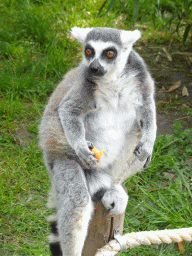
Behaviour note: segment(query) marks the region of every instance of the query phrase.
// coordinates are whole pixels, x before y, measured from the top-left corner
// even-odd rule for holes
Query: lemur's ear
[[[71,30],[71,34],[78,40],[83,44],[84,44],[85,40],[85,39],[87,35],[92,29],[93,28],[87,28],[73,27]]]
[[[141,36],[141,32],[138,30],[131,31],[121,30],[121,39],[123,46],[128,47],[129,45],[132,46]]]

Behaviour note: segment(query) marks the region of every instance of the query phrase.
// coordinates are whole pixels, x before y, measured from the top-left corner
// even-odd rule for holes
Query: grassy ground
[[[70,37],[68,30],[73,26],[109,26],[123,28],[133,28],[134,24],[121,13],[120,3],[116,1],[115,6],[106,14],[96,18],[97,11],[102,1],[80,0],[61,1],[57,0],[48,1],[40,0],[6,0],[0,2],[0,85],[1,89],[0,102],[1,127],[0,134],[1,182],[0,191],[1,196],[0,233],[1,238],[0,245],[0,255],[10,256],[49,255],[46,237],[50,232],[45,218],[50,212],[45,208],[47,193],[50,186],[47,173],[43,164],[42,155],[38,145],[38,126],[48,97],[55,87],[57,83],[68,69],[76,65],[77,59],[80,59],[81,51],[79,44]],[[157,138],[153,159],[149,167],[142,173],[126,181],[130,198],[125,221],[125,232],[144,230],[187,227],[191,227],[192,205],[191,178],[191,162],[192,151],[191,146],[192,130],[179,131],[180,123],[175,123],[175,135],[162,135]],[[122,253],[122,255],[181,255],[176,244],[164,245],[157,246],[141,246]],[[144,31],[144,40],[153,39],[162,40],[154,28]],[[146,12],[142,11],[143,22],[152,28],[146,14],[152,12],[149,1],[147,5]],[[186,255],[190,255],[192,244],[185,242]],[[126,7],[126,15],[132,15],[133,4]],[[161,18],[157,21],[157,28],[161,25]],[[145,4],[141,1],[141,6]]]

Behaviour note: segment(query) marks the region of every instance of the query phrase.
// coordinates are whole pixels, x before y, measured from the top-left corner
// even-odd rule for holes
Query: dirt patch
[[[26,147],[27,143],[30,142],[31,142],[32,138],[32,133],[29,131],[28,130],[25,125],[26,124],[20,124],[20,126],[19,124],[17,128],[16,128],[14,136],[16,141],[20,144],[21,147]]]
[[[173,133],[173,121],[177,120],[182,121],[183,125],[183,130],[187,128],[192,127],[192,49],[184,49],[186,50],[180,49],[178,45],[155,45],[153,44],[149,46],[144,45],[140,45],[135,48],[145,60],[149,67],[150,72],[155,80],[156,86],[156,94],[157,118],[158,134],[167,133]]]

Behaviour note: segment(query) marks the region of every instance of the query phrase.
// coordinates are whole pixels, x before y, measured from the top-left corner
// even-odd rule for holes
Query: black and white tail
[[[47,207],[50,208],[54,209],[55,214],[48,216],[47,220],[50,224],[51,231],[51,235],[48,236],[50,249],[51,253],[51,256],[62,256],[62,253],[60,245],[59,236],[57,227],[57,223],[56,206],[56,202],[52,193],[50,191],[48,199]]]

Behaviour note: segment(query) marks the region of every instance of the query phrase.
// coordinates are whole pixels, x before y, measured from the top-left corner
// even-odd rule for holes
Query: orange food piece
[[[103,152],[106,150],[102,150],[100,151],[96,148],[94,147],[91,149],[90,150],[95,153],[95,156],[94,156],[97,160],[98,158],[99,163],[100,162],[100,158],[102,154],[103,156]]]

